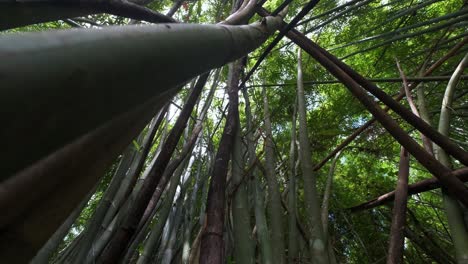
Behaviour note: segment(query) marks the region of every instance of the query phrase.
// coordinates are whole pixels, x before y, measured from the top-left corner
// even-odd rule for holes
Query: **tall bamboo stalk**
[[[286,263],[285,254],[285,249],[283,225],[283,210],[281,206],[281,197],[280,188],[277,175],[275,169],[275,151],[273,141],[271,122],[268,100],[265,87],[262,90],[263,99],[264,127],[264,132],[265,142],[264,146],[265,152],[265,177],[267,181],[268,189],[267,211],[269,216],[270,224],[270,234],[273,258],[277,264]]]
[[[299,133],[300,153],[301,167],[304,185],[304,200],[307,217],[308,228],[311,235],[309,243],[310,253],[314,263],[328,263],[329,261],[327,249],[327,245],[325,242],[323,232],[323,228],[320,217],[321,213],[319,205],[317,188],[316,183],[316,175],[313,171],[310,143],[308,137],[307,115],[306,106],[306,101],[303,83],[302,60],[302,50],[298,48],[297,79],[298,114],[299,120]]]
[[[455,249],[457,261],[459,263],[468,263],[468,226],[466,226],[463,215],[462,207],[453,196],[454,195],[450,193],[445,189],[443,189],[443,199],[450,230]],[[439,120],[438,129],[441,133],[448,136],[450,129],[450,119],[452,110],[451,108],[456,87],[458,83],[460,75],[461,75],[468,64],[468,53],[467,53],[457,67],[452,76],[445,91],[442,103],[440,116]],[[447,167],[452,167],[450,158],[443,149],[435,145],[434,151],[438,160]]]

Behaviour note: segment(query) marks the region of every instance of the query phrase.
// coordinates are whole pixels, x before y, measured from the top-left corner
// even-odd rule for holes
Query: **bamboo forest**
[[[468,264],[468,70],[468,0],[64,0],[2,0],[0,6],[0,263],[63,263],[264,264],[411,263]]]

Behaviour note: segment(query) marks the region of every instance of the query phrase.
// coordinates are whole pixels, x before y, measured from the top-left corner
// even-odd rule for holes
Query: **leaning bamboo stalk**
[[[143,216],[148,214],[153,211],[152,208],[147,210],[149,204],[154,207],[158,201],[152,201],[153,193],[161,179],[165,174],[166,169],[179,141],[184,129],[207,80],[209,74],[206,73],[199,77],[195,86],[192,90],[177,120],[162,147],[161,152],[156,159],[143,183],[141,190],[137,194],[136,198],[128,212],[126,217],[114,236],[109,243],[109,245],[101,258],[106,261],[114,262],[123,254],[126,247],[137,230],[139,223],[146,221],[141,221]],[[178,164],[173,166],[176,168]]]
[[[187,139],[187,141],[184,145],[182,150],[178,156],[170,161],[157,187],[154,191],[152,195],[151,199],[148,203],[144,213],[139,221],[137,230],[141,230],[143,226],[149,219],[156,206],[159,201],[163,191],[166,187],[168,182],[177,169],[191,152],[192,152],[202,127],[199,125],[194,127],[191,137]]]
[[[31,0],[26,0],[0,4],[0,30],[9,29],[39,23],[41,23],[95,14],[106,13],[138,20],[142,20],[153,23],[172,23],[176,21],[169,17],[129,1],[122,0],[104,1],[82,0],[76,0],[60,2],[50,0],[41,0],[37,1]]]
[[[143,252],[138,259],[137,263],[140,264],[149,263],[151,260],[153,252],[157,249],[156,247],[161,235],[163,231],[164,226],[173,206],[174,198],[178,184],[185,169],[186,164],[185,166],[179,166],[177,170],[174,173],[167,190],[166,195],[159,213],[158,221],[156,221],[151,229],[151,232],[148,238],[144,244]],[[185,160],[188,161],[187,157]]]
[[[195,206],[191,206],[187,213],[185,221],[186,221],[184,229],[183,245],[182,250],[182,264],[189,264],[189,258],[191,253],[191,246],[193,246],[193,242],[191,238],[193,229],[197,224],[195,220],[195,216],[196,210]],[[196,172],[194,181],[194,185],[192,190],[190,196],[189,204],[193,205],[197,203],[197,199],[199,191],[199,188],[202,184],[203,177],[201,176],[202,162],[201,158],[202,156],[202,137],[200,139],[198,154],[199,159],[197,161]]]
[[[139,151],[131,143],[125,151],[121,162],[108,187],[94,213],[87,223],[85,229],[82,233],[83,235],[82,242],[80,242],[79,252],[74,260],[75,263],[83,263],[96,237],[108,210],[111,207],[119,207],[119,203],[115,203],[115,197],[118,193],[121,186],[129,178],[137,177],[140,173],[132,173],[133,169],[132,168],[137,166],[141,161],[146,159],[146,155],[143,157]],[[140,138],[144,143],[142,152],[149,151],[155,133],[158,128],[156,125],[158,120],[165,113],[159,113],[160,117],[156,118],[156,117],[150,122],[148,134],[144,137],[140,134]]]
[[[177,90],[178,86],[196,75],[242,56],[259,46],[279,25],[278,20],[268,18],[262,22],[244,26],[198,25],[164,25],[113,27],[96,30],[90,29],[18,34],[13,36],[3,36],[0,46],[2,79],[1,104],[2,136],[5,140],[4,164],[8,165],[4,172],[7,177],[1,184],[1,188],[8,191],[0,193],[0,208],[9,214],[2,216],[0,224],[5,231],[2,237],[2,244],[12,236],[16,242],[16,247],[11,241],[1,250],[5,256],[29,259],[54,231],[78,202],[94,185],[110,162],[160,108]],[[48,227],[37,227],[43,216],[49,216]],[[34,243],[25,244],[36,232]],[[78,166],[80,158],[83,164],[93,164],[93,166]],[[23,254],[16,254],[14,249],[22,248]],[[36,133],[30,134],[30,127],[36,127]],[[26,198],[20,201],[16,198],[19,194]],[[43,126],[54,121],[54,126]],[[87,135],[102,124],[107,124]],[[70,174],[70,168],[78,167]],[[185,68],[179,68],[183,61]],[[55,100],[51,100],[50,95],[54,95]],[[28,148],[28,152],[18,150]],[[105,72],[114,72],[111,76]],[[25,140],[13,140],[19,137]],[[23,78],[26,71],[28,78]]]
[[[169,25],[158,25],[109,27],[101,29],[80,29],[57,31],[28,33],[2,36],[0,48],[2,79],[2,88],[0,92],[0,118],[3,128],[0,134],[5,142],[2,156],[5,164],[1,179],[5,179],[79,136],[95,128],[114,117],[129,110],[155,95],[182,84],[188,80],[212,68],[219,67],[251,51],[261,44],[279,25],[274,19],[268,19],[263,22],[244,26],[179,24]],[[30,133],[30,127],[35,127],[35,134]],[[182,61],[186,67],[180,68]],[[24,78],[24,73],[28,73],[28,78]],[[22,137],[21,141],[13,140]],[[27,153],[21,150],[28,148]]]
[[[326,164],[331,158],[348,145],[358,136],[364,131],[377,121],[375,118],[372,118],[346,138],[345,140],[332,151],[321,161],[314,167],[314,170],[318,170]],[[468,42],[468,38],[464,38],[464,40],[459,43],[452,48],[447,54],[438,60],[430,67],[426,70],[422,76],[427,76],[431,74],[434,70],[438,68],[447,60],[453,56]],[[399,101],[404,98],[405,94],[406,93],[400,92],[394,100]],[[411,89],[418,86],[421,81],[415,81],[408,85]],[[391,110],[387,107],[383,109],[386,111]]]
[[[455,253],[458,263],[464,263],[468,262],[468,228],[464,219],[463,210],[460,205],[452,194],[446,190],[442,188],[443,201],[451,235],[455,249]],[[444,135],[448,136],[450,132],[450,123],[451,115],[453,110],[451,109],[456,87],[459,81],[459,78],[468,64],[468,53],[466,53],[464,57],[458,65],[451,78],[444,93],[439,120],[438,129]],[[451,163],[450,158],[442,148],[435,146],[435,153],[438,160],[446,166],[451,167]]]
[[[161,246],[159,249],[160,251],[159,253],[160,257],[159,259],[161,264],[172,264],[171,259],[172,260],[175,254],[176,248],[176,238],[181,225],[183,220],[183,212],[184,214],[188,205],[184,204],[184,200],[186,189],[187,184],[184,184],[184,187],[182,187],[174,209],[174,213],[171,225],[166,225],[165,229],[166,228],[169,235],[165,241],[162,241]]]

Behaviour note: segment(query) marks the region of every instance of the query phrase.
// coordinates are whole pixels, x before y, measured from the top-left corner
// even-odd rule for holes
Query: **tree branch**
[[[356,206],[347,209],[353,212],[358,212],[364,210],[373,208],[387,203],[393,201],[395,194],[395,190],[387,193],[366,202]],[[440,188],[441,186],[439,182],[436,178],[429,179],[423,180],[413,184],[408,185],[408,195],[411,195],[432,190]],[[468,167],[452,171],[453,176],[457,177],[460,181],[464,182],[468,182]]]
[[[86,0],[76,0],[64,2],[59,2],[52,0],[45,0],[43,1],[26,1],[0,4],[0,30],[4,30],[28,25],[53,21],[70,18],[85,16],[94,14],[105,13],[153,23],[176,23],[174,19],[154,11],[150,9],[125,0],[96,1]]]

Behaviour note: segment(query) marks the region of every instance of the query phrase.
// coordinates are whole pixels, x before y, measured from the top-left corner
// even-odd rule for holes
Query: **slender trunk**
[[[133,237],[131,242],[121,262],[124,263],[134,263],[138,260],[139,254],[140,253],[137,249],[144,241],[147,237],[149,232],[150,232],[150,228],[149,227],[152,222],[151,221],[156,213],[159,212],[161,207],[162,207],[163,201],[160,200],[157,204],[150,216],[146,221],[139,229],[136,235]]]
[[[311,237],[309,243],[310,253],[314,263],[329,263],[327,248],[327,245],[324,240],[323,229],[320,217],[320,210],[318,198],[318,194],[316,184],[316,175],[313,171],[311,156],[310,143],[308,137],[306,107],[302,73],[302,50],[298,49],[298,72],[297,81],[298,87],[297,91],[298,101],[299,131],[300,155],[301,167],[304,185],[304,200],[306,212],[308,220],[308,226]]]
[[[400,73],[401,79],[402,77],[403,86],[408,103],[412,112],[415,116],[419,117],[430,126],[430,123],[429,123],[424,119],[420,116],[420,114],[412,97],[411,91],[405,74],[402,69],[397,59],[397,67]],[[433,151],[432,142],[424,133],[420,133],[423,144],[424,149],[429,153],[434,156]],[[417,86],[416,89],[418,89]]]
[[[229,108],[224,129],[216,156],[207,199],[206,215],[207,225],[201,238],[200,253],[200,263],[213,264],[221,263],[225,262],[223,233],[224,227],[226,179],[231,150],[237,130],[239,116],[238,107],[238,94],[239,70],[232,70],[228,82]],[[240,67],[239,61],[232,63],[234,68]]]
[[[263,192],[258,179],[259,175],[255,167],[252,172],[253,184],[253,195],[255,218],[255,222],[257,230],[257,236],[259,241],[259,245],[262,264],[274,264],[269,231],[265,215],[264,198]],[[249,167],[253,165],[256,159],[255,148],[255,142],[253,132],[252,118],[249,95],[246,89],[244,89],[243,93],[245,101],[245,111],[247,126],[247,143],[249,162],[248,161]]]
[[[174,1],[174,2],[172,6],[166,15],[166,16],[171,17],[175,14],[180,7],[184,1],[185,0],[178,0]]]
[[[162,253],[161,264],[170,264],[175,252],[175,245],[178,231],[180,226],[183,219],[183,214],[185,210],[183,203],[185,195],[185,190],[183,193],[181,189],[181,192],[176,203],[174,215],[171,226],[167,227],[170,235],[168,237],[165,247],[161,247],[160,249]]]
[[[263,88],[264,115],[265,151],[265,163],[266,173],[265,178],[267,179],[268,189],[268,195],[267,210],[270,221],[270,233],[273,257],[276,263],[285,263],[285,252],[283,228],[282,217],[283,219],[283,211],[281,205],[281,197],[280,190],[275,170],[274,151],[274,146],[272,136],[272,131],[267,94],[265,88]]]
[[[298,233],[296,223],[296,212],[297,214],[296,205],[296,194],[297,190],[296,185],[296,125],[297,105],[295,99],[294,106],[294,110],[292,118],[291,127],[291,135],[289,163],[290,176],[289,181],[288,205],[289,209],[288,216],[289,231],[288,240],[288,260],[290,264],[296,263],[299,261],[298,250]]]
[[[106,245],[108,241],[117,228],[107,229],[119,211],[127,212],[134,202],[143,184],[144,180],[147,176],[159,153],[166,137],[168,127],[166,122],[159,136],[159,143],[158,147],[154,153],[153,159],[142,175],[140,177],[140,173],[146,160],[144,157],[148,156],[152,143],[155,131],[161,124],[164,119],[168,114],[170,104],[166,104],[166,107],[161,111],[153,128],[145,138],[145,142],[141,152],[141,156],[137,155],[136,162],[129,168],[128,175],[122,182],[118,191],[113,198],[103,220],[102,220],[99,231],[96,235],[106,233],[105,237],[96,236],[95,240],[97,244]],[[98,249],[94,249],[88,253],[87,262],[94,262],[101,252],[102,250],[102,246]],[[120,218],[117,222],[120,224],[125,213],[120,213]]]
[[[217,70],[214,77],[213,84],[211,88],[207,98],[200,113],[196,123],[193,128],[191,138],[187,138],[187,142],[183,145],[182,149],[177,158],[173,158],[169,163],[169,164],[161,178],[141,219],[139,224],[138,231],[140,228],[150,218],[150,214],[154,211],[154,208],[158,202],[169,180],[169,179],[177,168],[185,158],[188,155],[192,152],[201,131],[204,120],[206,116],[212,100],[217,83],[218,78],[220,70]],[[193,162],[192,158],[190,161]]]
[[[175,196],[178,184],[184,171],[185,166],[179,166],[171,179],[168,189],[161,208],[159,213],[158,220],[151,229],[151,232],[149,236],[144,245],[143,251],[138,260],[136,264],[141,264],[150,263],[153,253],[157,248],[156,246],[159,240],[162,233],[168,217],[170,213],[173,206],[174,196]]]
[[[96,258],[100,255],[118,228],[120,223],[124,219],[129,207],[129,203],[126,203],[121,210],[119,210],[110,223],[101,231],[99,236],[95,240],[89,252],[88,251],[87,262],[90,263],[94,263]]]
[[[406,150],[402,146],[400,154],[400,162],[399,167],[398,180],[397,184],[394,204],[390,238],[387,260],[387,264],[396,264],[403,263],[404,234],[403,232],[405,227],[406,220],[406,216],[408,184],[409,168],[409,163],[410,157]]]
[[[432,240],[431,236],[427,236],[427,232],[423,229],[425,228],[419,224],[416,218],[412,217],[414,221],[413,220],[413,224],[418,230],[413,231],[408,225],[403,229],[405,237],[409,239],[412,243],[416,245],[420,248],[429,256],[436,262],[442,264],[450,263],[454,263],[454,261],[447,253],[442,250],[438,250],[441,248]],[[389,220],[392,218],[388,213],[383,213],[383,216]],[[412,216],[411,210],[408,210],[410,216]],[[421,233],[425,236],[417,235]]]
[[[243,146],[241,138],[240,124],[236,124],[238,128],[233,148],[231,165],[232,175],[232,184],[237,187],[232,199],[232,203],[231,207],[232,213],[234,244],[234,260],[238,263],[253,264],[255,259],[254,254],[255,247],[251,235],[251,230],[249,206],[247,194],[247,185],[243,178],[244,170],[244,161],[242,157],[242,146]]]
[[[325,243],[327,243],[328,248],[328,252],[330,263],[337,263],[332,244],[332,241],[328,238],[330,237],[328,229],[329,207],[332,185],[335,172],[336,163],[342,152],[338,152],[332,162],[328,175],[324,192],[322,204],[321,218],[323,227],[324,237]]]
[[[80,235],[78,235],[71,241],[65,249],[61,251],[57,257],[51,262],[56,263],[70,263],[73,256],[72,255],[79,244],[79,243],[81,240],[82,236]]]
[[[190,251],[189,264],[198,264],[199,262],[200,245],[201,239],[205,226],[205,224],[202,224],[199,231],[196,236],[193,243]]]
[[[87,257],[87,263],[94,263],[116,231],[126,216],[132,206],[142,187],[144,181],[150,172],[160,150],[159,146],[153,159],[145,171],[137,181],[129,195],[125,194],[133,185],[128,181],[122,184],[117,194],[114,198],[116,203],[119,201],[123,204],[119,207],[113,206],[109,208],[99,230],[98,235],[94,241],[91,249]],[[161,142],[165,137],[167,126],[165,124],[161,137]]]
[[[163,175],[166,168],[182,134],[189,118],[207,80],[209,74],[207,73],[199,77],[197,83],[191,92],[186,103],[163,146],[148,176],[145,180],[141,189],[124,222],[112,239],[108,247],[101,257],[104,262],[112,262],[120,257],[131,238],[137,229],[139,223],[151,199],[153,193],[160,180]]]
[[[429,111],[427,110],[427,106],[425,98],[424,90],[425,86],[424,84],[420,84],[416,87],[417,97],[417,103],[419,111],[421,117],[426,123],[431,124],[431,119],[429,115]]]
[[[273,248],[269,230],[265,213],[265,207],[264,200],[265,194],[260,182],[258,179],[259,176],[257,172],[257,175],[254,175],[254,186],[255,184],[254,196],[255,208],[254,206],[256,223],[257,233],[259,241],[261,253],[261,263],[266,264],[271,264],[275,263],[273,256]]]
[[[143,146],[141,150],[136,149],[134,145],[130,144],[124,154],[122,160],[107,189],[93,215],[86,225],[80,247],[74,262],[79,264],[83,263],[91,248],[105,217],[111,207],[116,211],[120,206],[123,199],[119,199],[116,195],[122,193],[122,189],[126,190],[132,186],[129,183],[134,181],[138,176],[151,146],[152,144],[153,138],[159,126],[155,126],[161,123],[162,117],[160,116],[165,114],[161,112],[157,118],[155,117],[149,124],[148,132],[144,137],[141,134],[137,142]]]
[[[468,229],[464,220],[462,207],[454,197],[448,191],[443,189],[443,198],[451,235],[454,245],[458,263],[468,263]],[[450,125],[451,108],[455,89],[460,77],[468,63],[468,52],[462,60],[453,74],[446,89],[443,99],[442,104],[438,128],[441,133],[447,136],[449,135]],[[442,148],[435,146],[436,157],[441,163],[448,167],[451,167],[451,162],[449,157]]]
[[[323,198],[322,207],[321,218],[324,232],[324,236],[325,240],[328,240],[328,229],[329,203],[334,174],[335,173],[336,163],[338,159],[342,152],[338,152],[340,153],[337,153],[331,164],[327,179]]]
[[[202,180],[201,173],[202,162],[200,158],[202,157],[202,143],[200,143],[199,148],[198,155],[199,159],[197,163],[197,169],[195,178],[195,182],[192,190],[191,197],[189,203],[191,205],[189,211],[186,215],[185,221],[184,240],[182,251],[182,264],[188,264],[191,251],[190,252],[192,240],[191,240],[192,228],[197,224],[192,222],[195,218],[195,206],[197,199],[199,188],[202,183],[201,180]]]
[[[160,182],[153,193],[151,198],[146,208],[144,213],[139,222],[137,230],[140,230],[141,228],[148,219],[153,211],[161,196],[169,180],[174,172],[188,155],[192,152],[198,138],[201,128],[202,120],[199,120],[193,130],[191,136],[187,140],[183,146],[182,150],[177,157],[172,159],[169,163],[161,178]]]

